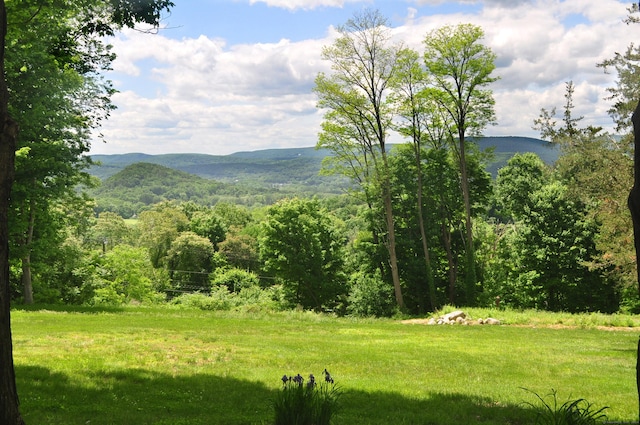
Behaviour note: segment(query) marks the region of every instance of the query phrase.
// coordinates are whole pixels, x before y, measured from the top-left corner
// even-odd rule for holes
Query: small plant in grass
[[[556,390],[552,390],[549,396],[551,400],[549,402],[535,392],[524,389],[535,395],[539,402],[538,404],[526,403],[535,409],[536,415],[535,425],[592,425],[597,423],[601,420],[604,421],[607,417],[604,411],[609,407],[603,407],[596,410],[593,405],[584,399],[568,400],[562,404],[559,404]]]
[[[277,395],[274,402],[275,418],[275,425],[326,425],[330,424],[332,416],[336,413],[338,406],[339,391],[334,382],[329,372],[325,369],[323,382],[318,383],[313,375],[309,375],[307,382],[300,374],[293,376],[284,375],[282,379],[283,385],[281,390]]]

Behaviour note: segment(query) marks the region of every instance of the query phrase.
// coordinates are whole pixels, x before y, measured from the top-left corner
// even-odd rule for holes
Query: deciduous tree
[[[392,124],[393,112],[387,99],[389,84],[395,72],[399,47],[391,44],[387,21],[379,11],[367,9],[358,13],[343,26],[338,27],[339,36],[332,45],[323,47],[322,57],[331,63],[333,72],[329,74],[320,73],[316,79],[315,91],[319,98],[318,106],[326,111],[317,147],[329,149],[346,165],[342,169],[359,183],[365,192],[368,202],[372,203],[373,193],[377,193],[383,207],[386,244],[389,255],[389,264],[397,303],[402,308],[404,304],[398,269],[393,211],[389,176],[387,136]]]
[[[307,308],[320,309],[334,306],[339,295],[345,292],[343,272],[343,250],[344,240],[339,234],[334,222],[327,212],[321,209],[317,201],[294,198],[295,199],[281,201],[269,208],[267,217],[262,226],[260,240],[260,255],[265,267],[265,271],[272,274],[282,281],[292,302]]]
[[[470,24],[461,24],[457,26],[444,26],[430,32],[424,39],[424,62],[432,78],[434,86],[441,91],[440,101],[442,106],[447,112],[454,126],[451,130],[452,136],[451,140],[457,139],[457,152],[460,169],[460,180],[465,209],[466,231],[466,263],[467,269],[465,274],[468,302],[473,305],[476,283],[471,204],[466,154],[467,136],[477,135],[489,124],[495,121],[493,93],[486,87],[498,78],[491,75],[495,67],[495,55],[490,48],[481,43],[484,33],[480,27]]]

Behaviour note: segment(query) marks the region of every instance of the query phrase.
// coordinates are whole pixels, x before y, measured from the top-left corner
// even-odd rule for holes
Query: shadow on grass
[[[21,410],[27,424],[49,425],[54,424],[123,425],[134,424],[209,425],[272,424],[271,402],[279,388],[279,380],[275,379],[273,388],[268,388],[262,383],[239,380],[234,378],[206,375],[180,376],[137,369],[132,369],[89,376],[91,385],[80,386],[70,380],[67,375],[52,372],[46,368],[18,366],[16,370],[21,401]],[[341,401],[342,408],[334,423],[345,425],[360,424],[461,425],[476,424],[517,425],[531,423],[532,411],[525,406],[502,405],[488,399],[471,397],[459,394],[431,394],[428,399],[412,399],[393,393],[350,391],[344,391]]]

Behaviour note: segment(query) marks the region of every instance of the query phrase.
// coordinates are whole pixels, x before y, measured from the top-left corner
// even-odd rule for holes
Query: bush
[[[395,312],[395,305],[392,286],[376,276],[357,275],[354,280],[348,299],[347,313],[358,316],[367,317],[373,316],[378,317],[391,317]]]
[[[214,290],[218,287],[225,286],[230,292],[237,293],[244,289],[259,285],[259,278],[255,273],[235,268],[231,268],[229,269],[218,269],[214,274],[211,282]]]
[[[281,302],[281,295],[277,287],[264,289],[254,286],[241,289],[239,293],[232,293],[224,286],[218,286],[213,289],[211,294],[195,293],[184,294],[174,298],[171,302],[172,304],[189,308],[194,308],[211,311],[228,311],[234,309],[252,310],[277,311],[284,310],[287,306]]]
[[[171,304],[182,306],[189,308],[194,308],[211,311],[226,311],[232,308],[233,304],[231,299],[233,295],[229,293],[227,289],[221,286],[218,290],[212,291],[210,295],[199,293],[187,293],[174,298]]]

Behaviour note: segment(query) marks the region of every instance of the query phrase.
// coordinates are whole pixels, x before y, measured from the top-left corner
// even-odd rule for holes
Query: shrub
[[[221,286],[225,286],[230,292],[237,293],[244,289],[259,285],[259,278],[255,273],[240,269],[234,268],[229,269],[220,269],[215,272],[211,282],[214,289]]]
[[[358,316],[367,317],[371,316],[380,317],[391,317],[395,312],[395,306],[392,286],[376,276],[370,276],[358,274],[355,278],[348,299],[347,313]]]
[[[215,311],[219,310],[223,311],[230,310],[233,304],[231,300],[232,296],[224,286],[213,292],[209,295],[200,293],[187,293],[174,298],[172,301],[173,304],[190,308],[195,308],[203,310]]]

